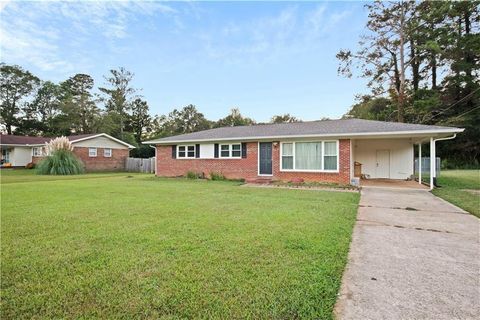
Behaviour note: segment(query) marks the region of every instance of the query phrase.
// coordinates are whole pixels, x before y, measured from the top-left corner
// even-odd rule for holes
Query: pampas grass
[[[46,146],[46,150],[47,156],[39,162],[36,168],[36,173],[44,175],[72,175],[84,173],[84,168],[83,163],[73,154],[73,147],[70,142],[66,137],[61,137],[51,140]]]

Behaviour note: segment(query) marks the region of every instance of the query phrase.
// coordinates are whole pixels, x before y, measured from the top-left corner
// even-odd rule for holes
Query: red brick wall
[[[259,178],[258,173],[258,142],[249,142],[247,145],[247,158],[241,159],[176,159],[172,158],[172,150],[170,145],[166,146],[157,146],[157,175],[171,177],[184,175],[189,171],[204,173],[207,177],[210,172],[222,173],[225,177],[233,179],[240,178],[251,180]],[[273,162],[273,175],[272,179],[288,181],[295,177],[300,177],[307,181],[313,181],[332,182],[346,184],[350,183],[350,140],[345,139],[340,141],[340,155],[339,164],[340,168],[339,173],[297,172],[282,172],[279,170],[280,162],[280,143],[273,146],[272,158]]]
[[[33,156],[32,157],[32,161],[35,165],[36,164],[41,160],[43,159],[43,157]]]
[[[121,171],[125,169],[126,158],[128,157],[129,153],[129,149],[112,149],[112,157],[104,157],[104,148],[97,148],[97,157],[89,157],[88,147],[74,147],[74,154],[84,163],[86,171]]]

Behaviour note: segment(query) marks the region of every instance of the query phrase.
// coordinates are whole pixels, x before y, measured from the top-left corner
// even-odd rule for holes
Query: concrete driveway
[[[343,276],[342,287],[335,309],[336,319],[480,319],[480,249],[479,238],[480,226],[479,219],[466,213],[457,207],[423,190],[378,188],[362,188],[360,205],[350,250],[347,268]]]

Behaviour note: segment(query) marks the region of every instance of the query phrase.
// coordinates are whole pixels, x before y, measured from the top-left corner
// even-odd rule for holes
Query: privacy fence
[[[131,172],[153,173],[155,173],[155,157],[149,158],[134,158],[128,157],[126,160],[126,171]]]

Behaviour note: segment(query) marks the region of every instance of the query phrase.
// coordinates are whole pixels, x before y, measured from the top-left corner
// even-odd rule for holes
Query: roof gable
[[[0,145],[15,145],[19,146],[22,145],[27,146],[42,145],[57,137],[38,137],[28,136],[10,135],[6,135],[0,134]],[[97,134],[91,134],[71,135],[66,137],[69,141],[73,143],[90,139],[97,137],[105,137],[128,147],[129,148],[135,148],[135,147],[125,142],[115,138],[105,133],[101,133]]]

